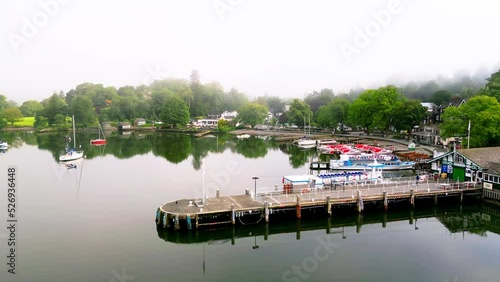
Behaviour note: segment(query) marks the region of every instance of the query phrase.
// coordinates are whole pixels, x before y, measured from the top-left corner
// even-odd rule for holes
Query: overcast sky
[[[427,79],[442,75],[451,77],[457,72],[473,74],[480,70],[490,73],[497,70],[500,60],[500,40],[498,35],[500,3],[496,1],[370,0],[363,1],[225,0],[146,0],[136,1],[114,0],[99,1],[89,0],[1,0],[0,5],[0,93],[20,103],[29,99],[41,100],[48,97],[55,91],[68,91],[81,83],[88,82],[117,87],[150,83],[156,78],[172,77],[188,79],[192,69],[198,70],[203,83],[219,81],[227,91],[233,86],[251,97],[266,94],[274,96],[303,98],[305,93],[330,87],[337,93],[356,87],[371,87],[383,85],[396,79],[406,81]]]

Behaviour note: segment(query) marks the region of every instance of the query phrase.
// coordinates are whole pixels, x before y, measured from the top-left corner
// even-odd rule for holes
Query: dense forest
[[[136,118],[144,118],[150,122],[160,121],[173,127],[181,128],[201,118],[217,118],[223,111],[238,111],[238,117],[231,123],[221,123],[225,126],[234,126],[238,123],[254,126],[261,123],[297,125],[301,127],[307,124],[321,128],[336,128],[343,125],[360,128],[366,131],[408,130],[422,121],[427,113],[427,108],[421,106],[420,102],[429,102],[445,108],[456,101],[471,100],[485,106],[479,110],[476,106],[468,115],[467,111],[445,110],[443,132],[445,136],[452,136],[463,133],[469,119],[477,119],[487,114],[489,123],[497,125],[500,120],[494,113],[498,110],[496,104],[500,98],[500,71],[486,78],[471,77],[466,75],[457,76],[452,79],[440,79],[423,82],[411,82],[404,85],[389,85],[373,89],[353,89],[347,93],[335,93],[330,89],[315,90],[307,94],[304,99],[287,99],[269,95],[261,96],[250,100],[246,94],[234,88],[227,91],[217,82],[203,84],[197,71],[193,71],[188,79],[178,79],[174,78],[155,81],[149,85],[113,87],[106,87],[101,84],[83,83],[67,92],[54,93],[49,97],[41,101],[30,100],[18,105],[4,95],[0,95],[0,128],[12,125],[24,117],[35,117],[35,128],[40,129],[49,127],[63,129],[69,128],[68,116],[74,115],[79,127],[97,126],[97,122],[109,121],[114,122],[127,121],[132,122]],[[490,131],[486,142],[478,141],[477,145],[486,144],[498,144],[500,132]],[[489,100],[475,96],[488,96],[494,98]],[[483,115],[472,115],[479,112]],[[268,113],[272,114],[270,119]]]

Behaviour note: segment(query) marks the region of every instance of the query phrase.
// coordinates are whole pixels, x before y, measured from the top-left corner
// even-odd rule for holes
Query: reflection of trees
[[[293,168],[298,168],[304,165],[309,163],[310,159],[316,155],[316,153],[314,149],[303,149],[297,146],[290,144],[281,144],[280,146],[280,150],[285,153],[289,155],[289,161]]]
[[[188,158],[191,152],[191,141],[188,135],[184,134],[167,134],[161,135],[155,141],[152,148],[153,154],[156,156],[161,156],[173,163],[179,163]]]
[[[192,160],[193,167],[197,170],[201,168],[202,163],[202,159],[208,155],[208,152],[217,152],[221,153],[225,151],[228,146],[226,142],[230,135],[219,135],[215,137],[206,137],[198,138],[192,137],[192,143],[191,149],[192,149],[191,153],[193,157],[193,162]]]
[[[290,144],[279,144],[256,137],[240,140],[229,134],[221,134],[215,137],[208,137],[196,138],[190,135],[178,133],[169,133],[165,134],[133,132],[129,134],[123,135],[117,133],[107,134],[107,144],[103,146],[94,146],[89,144],[90,140],[96,138],[96,133],[77,132],[76,139],[77,147],[81,146],[85,152],[86,158],[90,159],[106,155],[112,155],[120,159],[125,159],[151,152],[156,156],[160,156],[173,163],[180,163],[192,155],[192,164],[195,169],[200,169],[204,158],[210,153],[222,153],[228,149],[235,154],[240,154],[247,158],[258,158],[265,157],[269,151],[278,149],[290,156],[290,162],[294,168],[302,166],[308,162],[315,150],[302,151],[297,147]],[[39,149],[50,151],[57,163],[59,157],[66,149],[65,137],[69,132],[59,132],[42,134],[22,132],[13,133],[9,132],[1,136],[11,145],[15,139],[22,145],[23,141],[29,144],[38,145]],[[70,147],[74,146],[71,141]]]
[[[259,138],[253,137],[250,138],[241,140],[237,140],[235,148],[238,153],[246,157],[247,158],[254,158],[265,157],[268,151],[268,143],[263,140]]]

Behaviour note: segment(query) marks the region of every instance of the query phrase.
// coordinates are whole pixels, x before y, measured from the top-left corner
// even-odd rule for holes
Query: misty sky
[[[217,80],[227,90],[234,87],[252,97],[267,94],[274,96],[303,98],[305,93],[330,87],[336,93],[356,87],[376,87],[390,82],[429,79],[440,75],[451,77],[455,74],[491,73],[498,70],[500,59],[498,32],[498,13],[500,5],[497,1],[433,1],[429,0],[409,1],[368,0],[364,1],[224,0],[144,0],[140,1],[112,0],[101,1],[87,0],[1,0],[0,5],[0,93],[20,103],[29,99],[41,100],[48,97],[55,91],[68,91],[80,83],[89,82],[118,87],[151,83],[154,79],[172,77],[189,79],[190,70],[198,69],[203,83]]]

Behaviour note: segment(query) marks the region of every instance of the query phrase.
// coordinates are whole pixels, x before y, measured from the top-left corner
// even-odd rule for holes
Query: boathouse
[[[485,148],[479,148],[455,150],[435,157],[427,161],[431,165],[431,169],[442,177],[460,181],[486,181],[485,177],[486,175],[489,183],[496,184],[496,188],[500,190],[500,186],[498,177],[496,182],[494,176],[490,180],[490,176],[500,175],[500,147],[487,147]]]

